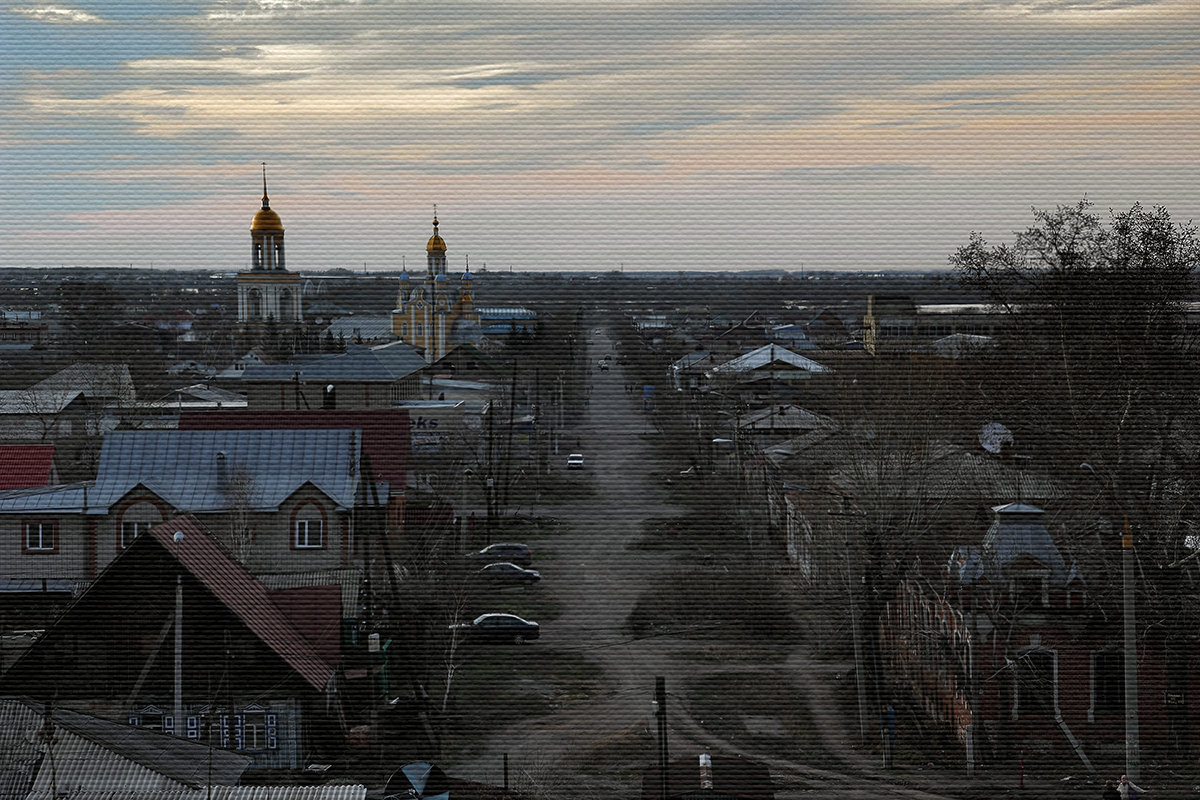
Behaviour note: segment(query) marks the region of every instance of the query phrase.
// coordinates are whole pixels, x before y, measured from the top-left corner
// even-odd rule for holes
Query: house
[[[338,587],[314,587],[312,602],[301,602],[304,590],[268,591],[192,516],[182,516],[158,523],[130,544],[47,632],[0,678],[0,690],[91,714],[248,755],[254,768],[295,769],[335,747],[340,737],[332,688],[339,645]]]
[[[1120,609],[1091,596],[1085,575],[1059,549],[1046,524],[1043,509],[1023,503],[1008,503],[992,508],[992,521],[979,543],[956,546],[939,574],[913,572],[901,582],[894,597],[887,603],[879,631],[881,654],[897,689],[908,695],[943,732],[955,736],[969,755],[978,760],[1024,753],[1053,753],[1080,761],[1087,767],[1121,760],[1124,744],[1124,659]],[[1141,749],[1147,755],[1187,746],[1198,738],[1188,722],[1187,698],[1200,690],[1200,656],[1191,650],[1171,668],[1161,634],[1152,628],[1139,633],[1138,673]]]
[[[424,357],[411,345],[399,341],[373,347],[349,347],[346,353],[301,360],[288,364],[249,366],[242,372],[241,381],[247,393],[248,407],[253,410],[313,410],[391,408],[395,402],[421,397],[421,374],[427,365]]]
[[[96,481],[0,493],[0,578],[89,582],[152,526],[181,513],[196,514],[252,572],[289,572],[349,566],[356,558],[356,511],[385,504],[389,489],[363,477],[362,431],[356,429],[323,430],[117,431],[104,438]]]
[[[386,502],[390,524],[398,524],[402,521],[411,437],[431,426],[436,429],[436,423],[402,409],[279,411],[267,413],[242,408],[211,411],[185,411],[179,415],[179,429],[184,431],[255,430],[323,430],[354,429],[361,432],[360,444],[363,457],[368,459],[376,481],[387,485],[386,493],[380,496],[381,502]]]
[[[704,373],[708,386],[722,386],[744,390],[768,391],[776,387],[798,387],[813,376],[833,372],[828,367],[779,345],[767,344],[710,368]]]
[[[59,796],[82,797],[91,792],[150,791],[170,792],[177,797],[207,784],[235,786],[251,762],[250,756],[220,748],[211,749],[200,742],[89,715],[57,706],[38,704],[24,697],[0,697],[0,792],[0,800],[53,800],[56,789]]]

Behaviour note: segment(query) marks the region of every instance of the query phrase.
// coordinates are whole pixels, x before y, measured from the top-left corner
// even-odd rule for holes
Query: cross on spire
[[[266,166],[266,162],[262,162],[263,193],[262,202],[262,209],[269,209],[269,201],[267,191],[267,186],[265,170]]]

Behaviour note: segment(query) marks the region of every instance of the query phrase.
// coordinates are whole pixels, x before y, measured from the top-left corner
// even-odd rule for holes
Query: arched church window
[[[281,322],[289,322],[294,320],[292,292],[288,289],[283,289],[279,296],[280,311],[279,318]]]
[[[283,244],[280,242],[275,245],[275,268],[279,270],[285,269],[284,262],[284,255]]]
[[[256,242],[253,246],[252,260],[254,269],[261,269],[263,265],[262,262],[262,245]]]
[[[402,321],[401,326],[401,337],[408,337],[408,323]]]
[[[250,309],[249,317],[256,320],[260,320],[264,317],[263,297],[260,290],[256,289],[251,291],[248,298]]]

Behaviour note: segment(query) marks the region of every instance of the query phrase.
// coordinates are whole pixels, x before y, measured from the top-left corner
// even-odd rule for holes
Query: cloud
[[[18,14],[39,21],[55,24],[98,24],[106,22],[106,20],[94,14],[84,10],[45,5],[45,6],[14,7],[9,9],[12,13]]]

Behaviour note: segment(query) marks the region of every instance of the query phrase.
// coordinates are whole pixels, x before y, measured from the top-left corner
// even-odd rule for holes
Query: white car
[[[576,453],[568,455],[567,462],[567,469],[583,469],[584,463],[584,455]]]

